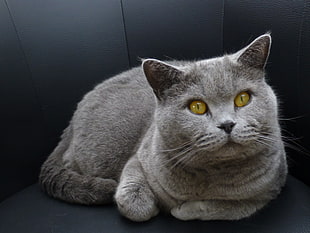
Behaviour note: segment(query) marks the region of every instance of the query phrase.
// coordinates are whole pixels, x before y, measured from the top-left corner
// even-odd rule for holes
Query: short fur
[[[84,97],[79,104],[70,124],[62,136],[60,143],[42,166],[40,177],[40,183],[44,191],[52,196],[69,202],[87,204],[100,204],[112,202],[114,197],[120,211],[124,216],[134,221],[145,221],[156,215],[161,210],[170,212],[175,217],[183,220],[198,219],[204,220],[221,219],[235,220],[250,216],[277,196],[285,182],[287,171],[286,158],[278,120],[278,106],[276,96],[265,80],[264,68],[269,54],[271,39],[270,34],[265,34],[237,53],[216,58],[193,62],[184,62],[176,61],[167,63],[153,59],[144,60],[142,69],[138,67],[116,76],[102,83]],[[187,107],[192,100],[202,100],[208,105],[208,113],[201,115],[193,114]],[[250,103],[243,107],[234,107],[234,99],[241,91],[248,91],[251,95]],[[232,122],[231,132],[223,130],[220,126],[227,122]]]

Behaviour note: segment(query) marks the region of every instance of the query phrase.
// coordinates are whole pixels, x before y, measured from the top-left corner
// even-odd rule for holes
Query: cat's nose
[[[225,122],[217,126],[219,128],[223,130],[228,134],[229,134],[231,133],[233,128],[236,124],[235,122],[231,121],[225,121]]]

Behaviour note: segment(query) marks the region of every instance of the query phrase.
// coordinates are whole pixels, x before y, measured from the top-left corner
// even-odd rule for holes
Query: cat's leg
[[[134,155],[127,163],[123,170],[121,177],[120,182],[115,195],[115,199],[118,206],[119,211],[126,217],[134,221],[145,221],[158,214],[159,210],[157,206],[157,202],[155,197],[148,184],[143,173],[140,163]]]
[[[205,201],[194,201],[186,202],[179,206],[172,209],[171,214],[175,217],[182,220],[191,220],[195,219],[206,220],[238,220],[243,218],[248,217],[267,204],[268,201],[264,200],[242,200],[238,201],[224,200],[209,200]]]

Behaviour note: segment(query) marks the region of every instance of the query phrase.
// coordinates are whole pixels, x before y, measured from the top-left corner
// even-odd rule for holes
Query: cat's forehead
[[[238,69],[228,57],[222,57],[218,58],[200,61],[197,62],[188,67],[188,73],[187,71],[188,78],[193,83],[192,87],[195,88],[199,87],[200,90],[203,90],[206,95],[214,95],[225,96],[229,95],[245,81],[238,79],[239,71]]]

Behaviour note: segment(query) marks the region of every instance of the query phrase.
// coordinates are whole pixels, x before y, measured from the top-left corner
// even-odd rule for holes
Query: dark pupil
[[[243,95],[241,95],[241,102],[244,102],[243,97]]]

